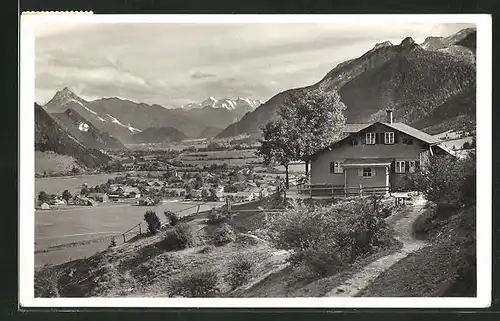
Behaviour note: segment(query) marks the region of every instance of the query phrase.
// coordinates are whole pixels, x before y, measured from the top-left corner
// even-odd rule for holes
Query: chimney
[[[387,116],[386,122],[390,124],[394,123],[393,122],[393,111],[392,109],[388,109],[386,110]]]

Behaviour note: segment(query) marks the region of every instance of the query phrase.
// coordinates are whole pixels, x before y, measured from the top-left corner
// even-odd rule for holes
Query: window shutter
[[[405,172],[409,172],[409,161],[405,161]]]
[[[394,144],[398,144],[399,142],[398,132],[394,132]]]
[[[384,135],[386,134],[382,133],[377,133],[378,138],[378,142],[379,144],[383,144],[385,143],[385,139]]]
[[[379,133],[375,133],[375,144],[380,144],[381,143],[379,139]]]
[[[330,162],[330,173],[334,173],[334,162]]]
[[[363,169],[362,168],[358,168],[358,176],[361,176],[362,178],[363,174]]]
[[[418,161],[415,161],[415,171],[418,171],[420,168],[420,161],[416,160]]]
[[[396,171],[395,162],[396,161],[392,161],[391,166],[391,172],[395,172]]]
[[[362,144],[366,144],[366,133],[362,133],[364,134],[361,134],[361,142]]]

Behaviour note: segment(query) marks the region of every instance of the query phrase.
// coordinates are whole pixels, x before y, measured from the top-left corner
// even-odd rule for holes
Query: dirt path
[[[355,296],[357,293],[368,285],[384,271],[411,253],[427,245],[425,241],[416,240],[412,236],[411,230],[413,221],[421,214],[426,202],[422,197],[415,199],[414,203],[400,213],[392,217],[387,218],[387,222],[393,227],[396,234],[396,238],[404,245],[399,251],[383,257],[365,266],[364,268],[342,284],[328,292],[325,296],[330,297],[338,296],[349,297]]]

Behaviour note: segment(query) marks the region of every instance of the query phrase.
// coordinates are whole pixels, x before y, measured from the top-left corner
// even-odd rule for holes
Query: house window
[[[363,177],[369,177],[373,176],[373,173],[372,168],[363,168],[363,172],[362,173]]]
[[[416,162],[414,161],[409,161],[409,167],[408,169],[409,173],[415,173],[416,169]]]
[[[385,136],[384,143],[387,144],[394,144],[394,132],[385,132]]]
[[[405,161],[396,161],[395,166],[396,164],[395,171],[397,173],[404,173],[405,171]]]
[[[337,161],[330,163],[330,173],[343,173],[343,162]]]
[[[376,142],[376,134],[374,133],[366,133],[366,144],[375,144]]]

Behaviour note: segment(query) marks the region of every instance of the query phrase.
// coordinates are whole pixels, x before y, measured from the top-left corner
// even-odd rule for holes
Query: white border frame
[[[20,108],[19,112],[20,136],[20,160],[19,177],[20,181],[19,212],[19,304],[23,307],[208,307],[224,307],[307,308],[477,308],[488,307],[491,303],[492,259],[491,193],[492,189],[491,173],[492,165],[491,159],[492,61],[492,31],[491,16],[486,14],[412,15],[397,14],[387,15],[362,15],[363,22],[383,23],[402,22],[476,23],[477,29],[477,105],[481,112],[477,114],[477,168],[482,171],[477,176],[477,262],[477,298],[343,298],[339,297],[307,298],[34,298],[34,209],[33,205],[34,193],[34,115],[33,111],[35,70],[34,59],[35,48],[34,31],[35,24],[48,22],[115,23],[313,23],[324,22],[345,23],[359,21],[360,15],[269,15],[265,14],[253,15],[232,15],[107,15],[46,13],[21,15],[20,70]]]

